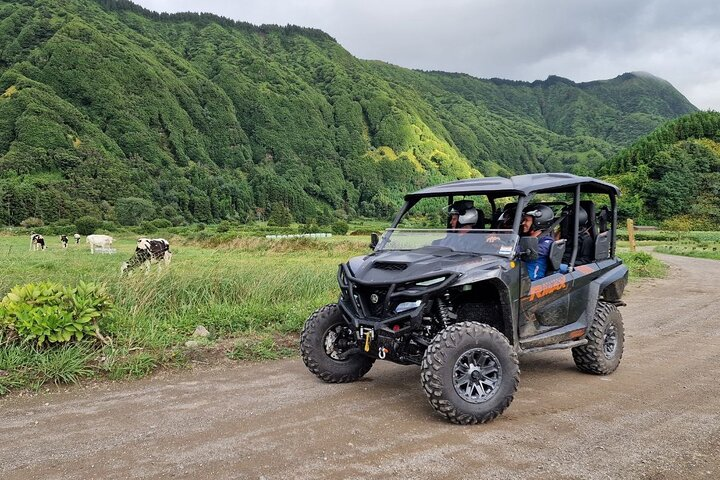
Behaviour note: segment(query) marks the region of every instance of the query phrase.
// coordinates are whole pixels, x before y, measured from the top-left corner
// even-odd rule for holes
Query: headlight
[[[417,308],[421,304],[421,300],[416,300],[418,301],[408,302],[403,302],[398,305],[395,309],[395,313],[399,313]]]
[[[444,281],[446,277],[437,277],[439,278],[435,278],[419,282],[416,282],[415,285],[425,287],[434,285],[440,283]]]

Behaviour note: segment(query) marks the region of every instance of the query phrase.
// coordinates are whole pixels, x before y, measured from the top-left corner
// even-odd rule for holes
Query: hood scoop
[[[405,263],[400,263],[390,262],[378,261],[373,264],[372,268],[375,268],[388,271],[402,271],[404,270],[409,266]]]

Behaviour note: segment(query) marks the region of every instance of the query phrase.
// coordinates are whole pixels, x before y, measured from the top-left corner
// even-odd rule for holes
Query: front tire
[[[456,424],[470,424],[485,423],[499,416],[511,403],[518,386],[520,369],[517,355],[504,335],[494,328],[477,322],[462,322],[447,327],[435,337],[425,353],[421,367],[421,382],[431,405],[441,416]]]
[[[310,371],[324,381],[330,383],[345,383],[358,380],[371,369],[375,359],[359,353],[345,355],[349,349],[357,347],[353,332],[348,326],[336,304],[329,304],[317,310],[307,319],[300,338],[300,348],[302,357],[305,364]]]
[[[623,354],[624,344],[624,328],[621,314],[615,305],[607,302],[598,302],[593,320],[586,335],[588,343],[572,349],[573,358],[578,369],[582,372],[599,375],[607,375],[616,370],[620,363]]]

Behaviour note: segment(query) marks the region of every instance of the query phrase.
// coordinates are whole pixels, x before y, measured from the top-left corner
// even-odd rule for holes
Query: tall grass
[[[337,265],[349,257],[366,251],[367,239],[333,239],[329,241],[305,239],[269,240],[262,238],[233,238],[223,243],[198,241],[184,242],[179,238],[171,239],[173,258],[171,267],[159,271],[154,267],[149,275],[137,270],[131,277],[120,277],[120,263],[131,256],[135,246],[133,238],[116,241],[117,255],[91,254],[85,245],[72,245],[65,251],[48,238],[48,251],[30,252],[25,237],[0,237],[0,294],[4,294],[17,284],[41,281],[53,281],[73,286],[81,280],[105,283],[115,301],[117,314],[101,326],[102,332],[112,338],[112,344],[95,353],[100,362],[90,358],[86,347],[71,347],[60,352],[42,351],[11,345],[0,346],[0,372],[0,385],[0,392],[18,386],[36,387],[44,382],[72,382],[88,374],[87,368],[117,378],[141,376],[159,366],[182,362],[184,345],[198,325],[206,327],[214,339],[255,337],[268,338],[278,332],[298,332],[309,314],[319,306],[336,300],[338,293],[336,278]],[[267,346],[262,339],[256,356],[269,357]],[[81,361],[92,367],[76,368],[73,361]],[[244,358],[237,348],[233,357]],[[55,364],[59,369],[54,372],[48,362]]]

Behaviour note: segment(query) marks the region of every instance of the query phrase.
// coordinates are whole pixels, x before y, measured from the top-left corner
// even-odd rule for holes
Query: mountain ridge
[[[125,0],[69,0],[60,4],[49,0],[0,2],[0,105],[0,195],[7,208],[0,210],[0,223],[15,224],[30,216],[54,222],[89,214],[108,220],[164,218],[173,222],[265,218],[273,209],[287,208],[303,223],[322,216],[389,216],[406,191],[456,178],[560,170],[589,174],[620,149],[667,120],[696,109],[674,88],[634,76],[586,89],[565,83],[533,87],[444,73],[420,72],[377,61],[357,59],[323,31],[301,27],[256,26],[207,14],[153,14]],[[137,208],[134,216],[116,211],[117,206]]]

